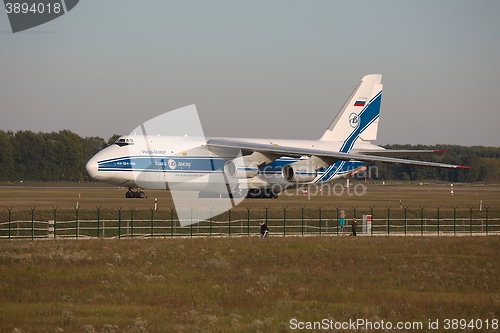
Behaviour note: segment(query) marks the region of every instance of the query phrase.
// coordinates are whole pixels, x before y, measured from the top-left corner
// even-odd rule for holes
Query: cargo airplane
[[[396,163],[419,166],[460,169],[466,169],[470,167],[407,159],[413,156],[445,152],[440,150],[388,150],[369,142],[376,140],[382,96],[381,74],[373,74],[364,77],[319,140],[215,138],[154,135],[145,134],[121,136],[115,143],[94,155],[85,166],[89,174],[94,180],[128,188],[126,198],[145,197],[144,189],[167,189],[181,191],[198,191],[200,196],[227,194],[232,195],[240,194],[249,197],[273,198],[286,189],[322,183],[349,176],[366,168],[366,164],[374,162]]]

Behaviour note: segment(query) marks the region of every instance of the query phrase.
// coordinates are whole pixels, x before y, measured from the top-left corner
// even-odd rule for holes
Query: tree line
[[[77,181],[86,182],[91,180],[86,171],[85,165],[90,158],[99,151],[115,142],[119,135],[114,135],[107,140],[100,137],[82,137],[67,130],[56,132],[47,133],[27,131],[0,131],[0,181]],[[373,179],[406,181],[435,180],[451,182],[500,182],[500,148],[496,147],[445,145],[386,145],[386,149],[431,149],[448,150],[448,153],[423,156],[417,159],[450,164],[466,165],[471,166],[473,170],[462,170],[433,168],[384,163],[376,163],[376,168],[372,168],[369,176]]]
[[[40,132],[24,131],[10,132],[0,131],[0,181],[91,181],[85,169],[86,162],[97,152],[113,143],[118,136],[114,135],[107,141],[99,137],[87,137],[83,138],[78,135],[67,130],[57,132],[45,133]]]

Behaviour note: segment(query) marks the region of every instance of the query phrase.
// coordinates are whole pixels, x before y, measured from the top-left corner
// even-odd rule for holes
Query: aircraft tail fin
[[[375,140],[377,136],[378,122],[379,118],[383,85],[381,83],[382,75],[378,74],[364,76],[363,78],[323,135],[320,140],[325,141],[331,141],[344,142],[341,151],[346,152],[350,150],[355,142],[359,139],[366,141]]]

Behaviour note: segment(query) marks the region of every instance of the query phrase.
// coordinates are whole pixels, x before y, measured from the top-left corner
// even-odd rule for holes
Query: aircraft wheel
[[[145,198],[145,193],[143,191],[139,191],[138,194],[138,198]]]

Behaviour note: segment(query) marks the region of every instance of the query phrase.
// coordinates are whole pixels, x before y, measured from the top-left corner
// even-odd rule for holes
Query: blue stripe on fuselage
[[[98,164],[98,171],[159,171],[159,170],[167,172],[184,171],[188,172],[191,171],[202,171],[207,172],[211,171],[222,170],[226,161],[225,159],[206,156],[207,157],[195,157],[165,156],[131,156],[99,161]]]

